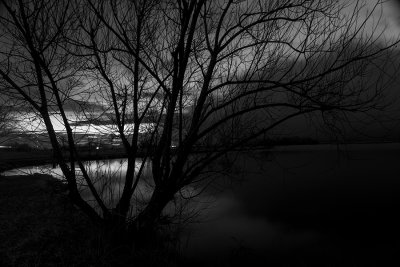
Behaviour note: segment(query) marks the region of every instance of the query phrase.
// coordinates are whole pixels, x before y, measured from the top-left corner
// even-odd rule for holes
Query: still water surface
[[[201,215],[195,218],[197,222],[186,227],[182,240],[182,248],[184,255],[196,260],[200,266],[204,264],[232,261],[236,264],[264,261],[266,263],[304,262],[309,263],[332,262],[344,266],[348,264],[391,260],[400,247],[400,220],[398,215],[400,206],[400,144],[370,144],[366,145],[349,145],[338,148],[330,145],[296,146],[279,147],[270,151],[241,152],[232,175],[232,182],[216,189],[212,187],[196,198],[191,207],[201,210]],[[125,171],[126,165],[123,160],[112,160],[100,163],[95,161],[89,164],[91,172],[111,172],[115,178]],[[61,175],[60,170],[35,167],[10,171],[4,174],[12,175],[24,172],[51,172]],[[114,190],[119,191],[121,185],[117,178],[114,182]],[[142,194],[149,194],[144,181]]]

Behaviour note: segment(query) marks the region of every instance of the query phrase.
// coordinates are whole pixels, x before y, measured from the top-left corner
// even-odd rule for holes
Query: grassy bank
[[[47,175],[31,175],[29,176],[18,176],[0,177],[0,241],[0,266],[82,266],[92,261],[90,253],[82,253],[82,249],[90,248],[90,234],[87,229],[89,223],[83,215],[69,203],[64,184]]]
[[[134,251],[121,248],[110,248],[102,240],[101,232],[90,224],[85,215],[70,203],[66,189],[65,184],[48,175],[35,174],[23,176],[0,176],[0,241],[0,266],[8,267],[49,266],[58,266],[62,267],[73,266],[133,266],[178,266],[179,256],[175,251],[159,249],[154,249],[143,251]]]

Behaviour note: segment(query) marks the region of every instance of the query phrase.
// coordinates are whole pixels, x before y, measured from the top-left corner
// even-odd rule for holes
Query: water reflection
[[[216,195],[214,207],[204,214],[208,221],[192,226],[191,239],[188,248],[188,252],[206,265],[216,257],[232,258],[232,251],[245,250],[247,254],[245,262],[256,258],[273,266],[282,266],[289,261],[322,263],[335,262],[342,267],[350,262],[367,263],[365,254],[375,255],[377,261],[383,255],[393,257],[393,248],[399,249],[400,231],[398,227],[400,220],[395,212],[400,204],[400,164],[400,144],[377,144],[375,145],[358,145],[348,146],[339,150],[333,146],[312,146],[282,147],[264,154],[260,153],[242,153],[237,164],[246,171],[235,176],[243,175],[233,187]],[[208,258],[200,255],[213,255]]]
[[[223,191],[207,190],[186,205],[188,211],[201,211],[200,215],[193,217],[197,223],[190,224],[186,229],[182,238],[184,253],[207,265],[217,257],[222,258],[232,257],[232,251],[245,251],[253,258],[273,258],[273,255],[294,255],[304,261],[328,258],[332,260],[350,257],[358,257],[361,252],[370,254],[390,248],[400,247],[397,242],[400,238],[399,220],[396,211],[400,203],[400,180],[397,176],[400,172],[400,144],[386,144],[382,145],[357,145],[338,150],[333,146],[306,146],[279,148],[274,151],[242,153],[236,167],[243,169],[243,173],[235,172],[237,182],[231,187]],[[104,198],[108,195],[119,196],[122,190],[122,181],[126,168],[126,160],[120,159],[87,163],[89,172],[99,179],[96,183]],[[145,177],[141,181],[134,202],[139,203],[150,196],[152,189],[151,179]],[[61,175],[58,169],[31,168],[29,172],[40,172]],[[191,186],[184,189],[183,195],[193,195],[199,192],[197,187]],[[142,208],[137,205],[133,207],[133,213]],[[172,204],[168,208],[171,213],[175,211]],[[109,197],[109,206],[114,202],[113,197]],[[87,194],[87,188],[82,185],[82,190]],[[146,172],[150,172],[150,166],[146,165]],[[276,261],[286,261],[284,257]],[[142,162],[138,161],[137,168]]]
[[[84,162],[85,169],[87,173],[105,205],[110,208],[115,206],[122,193],[124,184],[127,167],[127,159],[113,159],[111,160],[106,160],[88,161]],[[153,186],[151,179],[149,179],[150,165],[148,162],[144,162],[140,159],[138,159],[135,165],[135,171],[137,174],[143,164],[143,173],[138,183],[137,189],[133,197],[132,204],[133,202],[132,212],[135,212],[143,207],[137,204],[139,203],[143,203],[151,197]],[[2,174],[7,175],[27,175],[37,173],[50,175],[65,182],[65,177],[58,166],[54,169],[52,165],[42,165],[44,166],[26,167],[7,171]],[[76,167],[76,171],[78,187],[83,198],[93,206],[99,208],[94,197],[91,192],[85,180],[79,167]]]

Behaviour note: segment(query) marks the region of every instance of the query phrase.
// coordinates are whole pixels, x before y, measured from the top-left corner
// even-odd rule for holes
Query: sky
[[[382,10],[377,10],[374,14],[376,18],[379,18],[382,14],[382,20],[381,18],[380,26],[382,30],[385,29],[386,36],[391,37],[396,37],[400,35],[400,0],[385,0]],[[374,0],[370,0],[366,2],[368,3],[367,9],[371,9],[373,5]]]
[[[382,42],[384,43],[388,40],[400,36],[400,0],[387,0],[383,5],[383,9],[376,10],[373,15],[374,15],[373,21],[379,21],[378,27],[375,32],[380,32],[384,29],[384,35],[380,37]],[[308,126],[310,125],[302,119],[298,119],[290,122],[287,128],[288,130],[286,131],[288,135],[296,134],[297,135],[319,135],[315,133],[316,129]],[[365,131],[378,135],[382,135],[388,129],[381,129],[379,123],[373,126],[369,125],[370,129]],[[366,10],[370,10],[373,6],[375,1],[373,0],[367,0],[366,3]],[[390,92],[396,94],[397,90],[396,82],[393,83],[393,87]],[[386,123],[391,127],[396,127],[397,122],[395,121],[392,123]],[[58,122],[54,119],[56,128],[60,128],[61,127]],[[349,5],[347,12],[351,12],[352,5]],[[394,131],[400,133],[400,127]],[[92,127],[89,131],[97,132]],[[400,65],[400,55],[397,61]],[[341,0],[343,1],[350,2],[347,0]],[[2,8],[0,3],[0,9]],[[400,111],[399,114],[398,112],[400,119]],[[399,83],[400,85],[400,78]]]

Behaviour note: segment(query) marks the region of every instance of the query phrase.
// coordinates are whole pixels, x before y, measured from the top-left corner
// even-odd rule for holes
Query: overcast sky
[[[377,33],[381,33],[384,29],[384,34],[381,38],[382,43],[386,42],[392,38],[398,38],[400,35],[400,0],[389,0],[384,2],[382,10],[379,8],[375,10],[373,20],[370,21],[375,24],[379,19],[379,24],[375,31]],[[310,134],[310,129],[309,125],[305,124],[303,120],[296,120],[290,122],[292,126],[287,128],[289,129],[288,134],[293,135],[302,135],[301,132],[305,135]],[[384,135],[385,130],[376,124],[375,126],[369,126],[370,129],[365,131],[377,135],[375,136],[380,136]],[[400,84],[400,79],[398,79],[399,83],[394,81],[392,86],[391,91],[394,95],[399,96],[400,94],[398,92],[400,88],[397,84]],[[369,9],[370,11],[376,2],[376,0],[366,0],[365,13],[362,14],[367,14]],[[389,124],[394,127],[393,136],[400,134],[400,126],[395,126],[398,125],[394,117],[394,122]],[[400,56],[397,56],[395,61],[400,64]],[[351,12],[352,8],[352,5],[349,5],[347,12]],[[357,0],[341,0],[347,3],[351,1],[355,2]],[[400,119],[400,112],[396,112],[391,114],[394,115],[399,114],[399,121]],[[300,131],[301,128],[309,130]],[[0,0],[0,10],[2,9]],[[392,109],[396,109],[393,106]],[[400,45],[399,48],[400,51]]]

